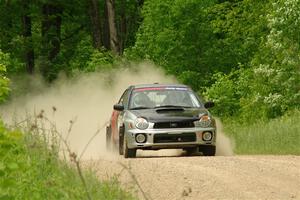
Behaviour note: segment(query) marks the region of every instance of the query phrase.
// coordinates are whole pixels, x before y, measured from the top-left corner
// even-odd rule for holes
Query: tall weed
[[[66,147],[61,144],[61,139],[56,133],[55,127],[47,126],[46,119],[41,113],[33,118],[29,118],[21,123],[24,125],[17,124],[18,129],[9,129],[0,122],[0,199],[32,200],[47,199],[104,199],[134,199],[130,194],[121,189],[119,184],[116,180],[100,182],[92,171],[87,171],[80,168],[81,175],[78,172],[79,162],[72,162],[72,159],[76,159],[76,155],[68,152],[69,159],[65,160],[61,159],[61,150]]]
[[[228,118],[225,122],[225,130],[235,142],[235,152],[238,154],[268,154],[285,155],[289,154],[296,155],[300,155],[300,125],[299,121],[300,117],[300,111],[296,110],[287,114],[280,118],[278,118],[268,121],[259,121],[253,124],[249,125],[241,125],[228,120]]]

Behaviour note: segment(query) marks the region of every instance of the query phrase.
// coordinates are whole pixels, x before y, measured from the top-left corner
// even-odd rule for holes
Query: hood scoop
[[[182,112],[185,110],[182,108],[177,108],[179,107],[175,108],[177,107],[172,108],[171,107],[167,108],[162,108],[156,109],[157,114],[158,113],[170,112],[179,111],[177,112]]]

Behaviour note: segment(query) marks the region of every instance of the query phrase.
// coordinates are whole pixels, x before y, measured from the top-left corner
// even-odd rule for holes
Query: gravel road
[[[164,200],[187,199],[285,199],[300,199],[300,156],[224,156],[208,157],[198,156],[186,157],[179,151],[162,150],[158,152],[152,151],[138,154],[139,157],[134,159],[125,159],[120,156],[109,156],[95,160],[86,162],[95,169],[100,179],[107,179],[116,176],[125,188],[130,190],[138,195],[140,199],[155,199]]]

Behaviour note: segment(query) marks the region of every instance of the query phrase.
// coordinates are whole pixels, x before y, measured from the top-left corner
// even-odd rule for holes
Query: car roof
[[[145,88],[160,87],[176,87],[185,88],[189,88],[188,86],[181,84],[163,84],[156,83],[152,84],[144,84],[132,85],[131,87],[135,89],[140,88]]]

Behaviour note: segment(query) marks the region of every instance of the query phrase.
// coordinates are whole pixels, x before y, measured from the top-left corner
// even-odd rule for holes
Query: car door
[[[111,125],[112,137],[116,144],[119,139],[119,127],[122,126],[123,122],[123,119],[124,111],[120,111],[114,110],[113,111],[111,118]],[[125,110],[127,109],[128,97],[128,90],[129,92],[128,88],[122,95],[117,104],[123,105]]]

